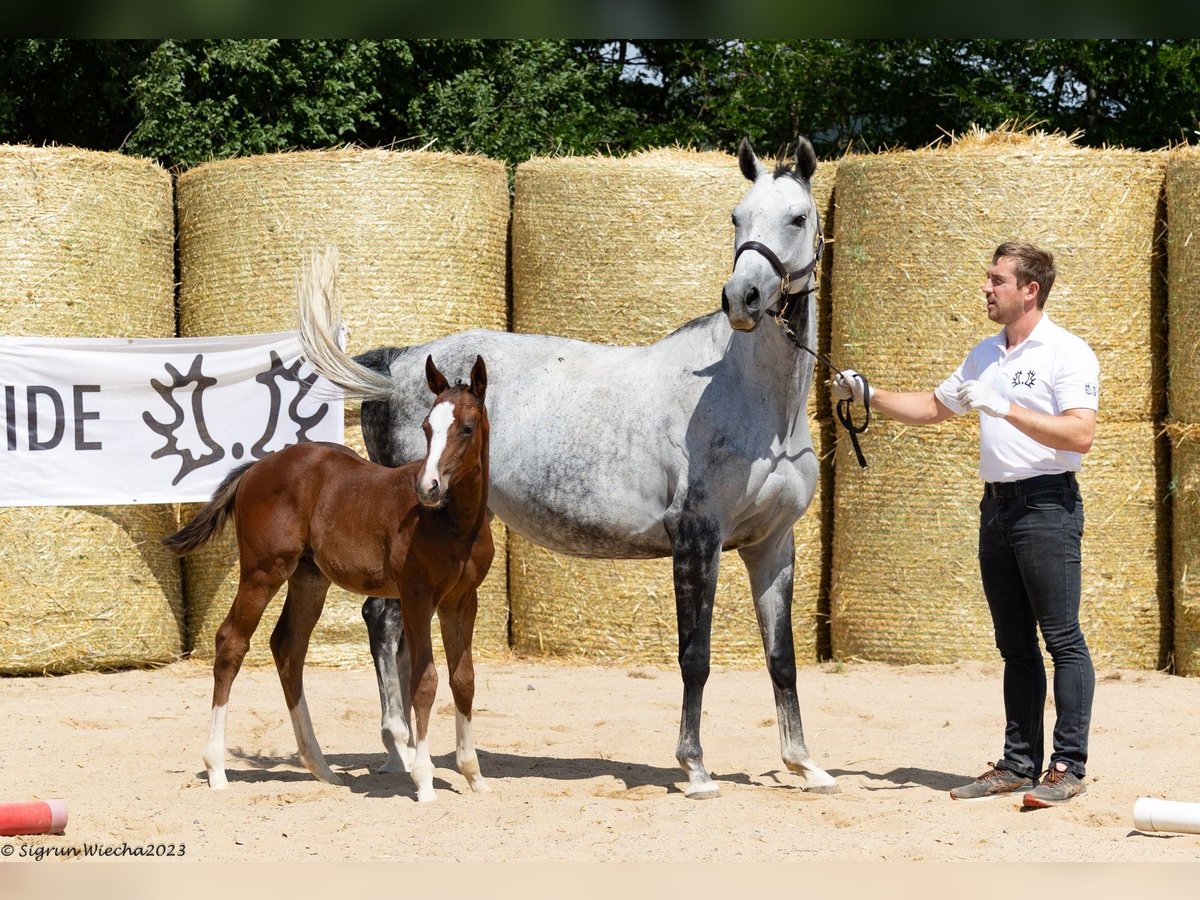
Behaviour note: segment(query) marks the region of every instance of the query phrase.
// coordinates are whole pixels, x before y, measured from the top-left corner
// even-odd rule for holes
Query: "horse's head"
[[[432,409],[422,424],[427,443],[427,453],[417,483],[418,500],[427,507],[438,507],[443,503],[449,490],[461,476],[476,469],[486,453],[489,427],[484,400],[487,384],[487,373],[483,358],[478,355],[471,372],[469,385],[451,386],[429,355],[426,364],[426,377],[429,388],[436,396]]]
[[[822,240],[818,214],[812,198],[811,179],[818,163],[810,141],[801,136],[798,140],[793,163],[770,170],[758,159],[747,138],[742,140],[738,155],[740,170],[754,184],[733,212],[735,258],[733,272],[722,292],[722,307],[734,329],[744,331],[755,330],[764,313],[787,302],[786,294],[796,294],[807,290],[819,259]]]

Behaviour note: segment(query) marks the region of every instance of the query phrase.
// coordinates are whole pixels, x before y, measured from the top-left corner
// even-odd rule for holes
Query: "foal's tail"
[[[341,328],[341,316],[335,290],[338,256],[337,248],[330,246],[324,252],[314,251],[306,261],[297,283],[298,329],[304,355],[316,371],[326,379],[342,388],[349,399],[387,401],[392,395],[396,386],[390,377],[361,365],[343,351],[337,340],[337,334]]]
[[[215,491],[209,503],[185,526],[181,530],[162,539],[162,543],[173,553],[178,556],[184,556],[199,548],[219,532],[233,513],[236,490],[243,475],[255,463],[251,461],[230,471]]]

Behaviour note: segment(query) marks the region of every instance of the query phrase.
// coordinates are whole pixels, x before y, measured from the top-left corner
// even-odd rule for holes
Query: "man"
[[[1083,507],[1075,475],[1094,438],[1098,405],[1099,364],[1088,344],[1052,322],[1042,309],[1056,277],[1053,255],[1030,244],[1010,242],[997,247],[983,287],[988,319],[1004,327],[974,347],[957,371],[931,392],[893,392],[869,386],[852,369],[838,373],[832,386],[836,398],[861,400],[866,389],[871,407],[900,422],[913,425],[937,423],[976,410],[980,415],[980,475],[985,483],[980,509],[979,558],[982,581],[1004,667],[1003,689],[1006,724],[1003,754],[980,778],[949,792],[956,800],[984,800],[1022,792],[1024,806],[1045,807],[1064,803],[1083,792],[1095,675],[1089,652],[1079,625],[1080,565]],[[1039,783],[1044,749],[1043,720],[1047,683],[1038,637],[1038,628],[1054,663],[1053,685],[1056,714],[1051,762]]]

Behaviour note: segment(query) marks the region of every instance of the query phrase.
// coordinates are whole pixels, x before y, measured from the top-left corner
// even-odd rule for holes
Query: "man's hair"
[[[1024,286],[1031,282],[1037,282],[1039,289],[1037,304],[1039,309],[1043,308],[1047,297],[1054,283],[1056,272],[1053,254],[1032,244],[1019,242],[1004,242],[993,253],[993,264],[1001,258],[1013,259],[1015,274],[1018,286]]]

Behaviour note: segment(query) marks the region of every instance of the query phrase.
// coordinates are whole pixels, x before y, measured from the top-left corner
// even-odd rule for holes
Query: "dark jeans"
[[[1054,665],[1053,687],[1056,714],[1051,765],[1061,761],[1076,777],[1084,777],[1095,677],[1090,654],[1079,624],[1081,584],[1080,548],[1084,522],[1083,505],[1074,476],[1044,476],[998,487],[999,497],[986,494],[980,505],[979,556],[982,581],[994,625],[996,644],[1004,661],[1005,746],[998,767],[1037,779],[1042,771],[1044,747],[1043,717],[1047,686],[1044,662],[1038,643],[1039,628]]]

